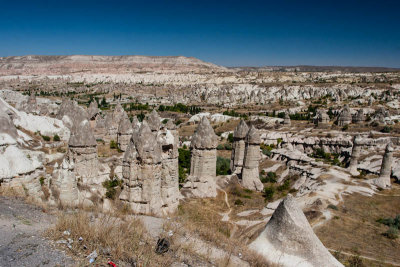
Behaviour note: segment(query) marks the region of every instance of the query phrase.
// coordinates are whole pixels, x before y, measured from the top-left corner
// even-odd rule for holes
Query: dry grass
[[[174,219],[182,226],[181,231],[187,232],[195,235],[214,246],[222,249],[228,253],[228,255],[217,263],[217,266],[231,266],[230,255],[235,255],[242,254],[242,260],[247,261],[252,266],[272,266],[264,258],[253,252],[248,250],[245,242],[237,237],[235,233],[239,233],[240,229],[235,225],[230,222],[225,222],[221,221],[222,218],[221,213],[226,212],[228,208],[225,203],[224,198],[224,194],[220,192],[216,199],[194,199],[188,200],[181,204],[179,207],[178,213]]]
[[[75,255],[81,255],[81,260],[88,261],[84,257],[96,249],[99,256],[96,262],[105,264],[109,258],[115,262],[134,263],[139,263],[143,266],[169,266],[173,261],[172,255],[167,253],[162,256],[154,253],[154,241],[149,236],[140,220],[136,219],[123,220],[123,219],[109,215],[89,213],[82,211],[71,213],[60,213],[57,222],[54,227],[47,232],[48,236],[55,240],[70,238],[74,240],[71,251]],[[66,230],[70,232],[70,236],[66,236],[62,233]],[[84,241],[78,241],[81,236]]]
[[[395,215],[400,214],[400,187],[397,185],[393,185],[393,189],[387,192],[382,191],[377,195],[370,197],[355,194],[345,197],[343,204],[339,206],[339,211],[331,211],[335,217],[321,227],[317,229],[316,233],[323,243],[329,248],[336,250],[370,257],[382,261],[392,261],[400,264],[399,253],[400,255],[400,240],[391,240],[382,235],[387,229],[387,227],[375,221],[380,218],[394,217]],[[382,266],[376,262],[371,266]]]

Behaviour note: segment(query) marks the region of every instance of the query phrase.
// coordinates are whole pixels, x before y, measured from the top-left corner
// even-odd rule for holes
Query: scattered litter
[[[68,235],[69,236],[70,235],[70,231],[67,230],[63,232],[63,235]]]
[[[83,245],[83,249],[87,250],[85,249],[87,249],[87,246],[85,245]]]
[[[78,239],[80,242],[84,240],[83,239],[82,237],[78,237],[80,238]]]
[[[162,254],[166,253],[169,249],[170,244],[169,241],[164,238],[160,239],[158,239],[157,244],[156,251],[154,251],[158,254]]]
[[[239,253],[238,256],[241,260],[242,257],[242,253]]]
[[[68,241],[61,239],[63,240],[60,240],[56,241],[56,244],[68,244]]]
[[[97,251],[95,250],[86,257],[89,259],[89,263],[93,263],[96,259],[98,256]]]
[[[173,231],[171,229],[168,233],[168,236],[173,236]]]
[[[72,245],[69,244],[66,246],[70,249],[72,249]]]
[[[73,239],[69,238],[67,240],[69,244],[72,244],[73,243]]]
[[[113,267],[117,267],[116,264],[111,261],[106,262],[109,263],[107,264]]]

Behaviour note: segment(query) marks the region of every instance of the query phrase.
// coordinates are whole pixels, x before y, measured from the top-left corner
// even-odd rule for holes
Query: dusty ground
[[[328,248],[343,254],[349,253],[354,255],[358,255],[374,259],[368,262],[368,266],[400,266],[400,239],[390,240],[382,234],[389,228],[386,226],[375,221],[380,218],[394,217],[400,213],[400,186],[393,183],[393,189],[389,191],[382,191],[372,197],[363,196],[359,194],[350,195],[345,197],[344,202],[338,206],[338,210],[331,209],[333,218],[321,227],[316,229],[316,233],[321,240]]]
[[[64,252],[55,248],[53,243],[45,239],[42,235],[55,219],[52,215],[45,213],[38,207],[25,203],[21,200],[12,198],[8,198],[0,196],[0,267],[17,266],[75,266],[75,261]]]

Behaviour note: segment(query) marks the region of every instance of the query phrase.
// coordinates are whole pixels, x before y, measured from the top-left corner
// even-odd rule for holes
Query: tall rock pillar
[[[244,158],[244,162],[242,170],[241,179],[243,187],[253,190],[262,191],[264,187],[259,178],[259,162],[261,158],[260,146],[261,140],[260,136],[257,129],[252,125],[246,137],[246,144]]]

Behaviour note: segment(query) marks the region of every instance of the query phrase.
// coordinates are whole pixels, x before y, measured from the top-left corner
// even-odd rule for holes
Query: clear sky
[[[307,65],[383,66],[390,67],[400,67],[400,1],[388,0],[375,1],[365,0],[332,1],[328,0],[311,1],[266,1],[242,0],[220,1],[216,0],[154,1],[149,0],[135,1],[73,1],[56,0],[48,1],[10,1],[0,0],[0,56],[25,55],[31,54],[54,55],[86,54],[95,55],[175,55],[192,56],[207,61],[226,66]]]

